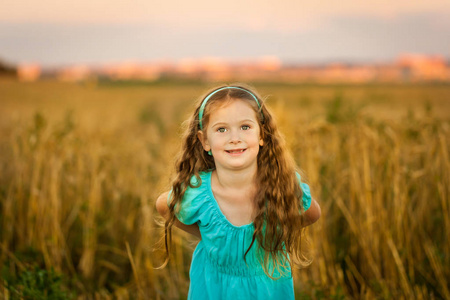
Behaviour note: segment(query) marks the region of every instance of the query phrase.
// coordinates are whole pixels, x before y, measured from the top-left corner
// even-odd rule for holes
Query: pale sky
[[[418,0],[380,1],[332,0],[319,1],[263,0],[258,1],[232,0],[224,2],[197,0],[185,1],[111,0],[76,1],[46,0],[37,1],[27,0],[0,0],[0,58],[14,63],[37,62],[46,65],[56,65],[78,63],[98,63],[128,61],[149,61],[163,59],[173,60],[209,56],[233,59],[271,55],[288,62],[324,62],[336,60],[355,61],[367,60],[374,61],[392,59],[402,53],[440,54],[450,59],[450,0]]]

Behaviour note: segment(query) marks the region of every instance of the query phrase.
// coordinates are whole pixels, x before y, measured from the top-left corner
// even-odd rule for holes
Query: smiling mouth
[[[247,150],[245,149],[237,149],[235,150],[226,150],[227,153],[234,154],[239,154],[244,152],[245,151]]]

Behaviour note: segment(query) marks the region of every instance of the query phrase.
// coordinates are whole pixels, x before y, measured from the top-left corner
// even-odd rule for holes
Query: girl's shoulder
[[[198,176],[194,174],[194,175],[191,176],[190,182],[190,186],[188,186],[187,191],[193,192],[195,193],[199,193],[206,189],[210,186],[210,182],[212,170],[207,170],[209,171],[205,171],[199,172]]]
[[[177,210],[176,215],[181,222],[188,225],[196,222],[206,209],[207,204],[211,202],[209,198],[210,196],[209,189],[210,191],[210,183],[211,171],[204,172],[200,172],[197,176],[193,174],[190,180],[190,184],[187,188],[183,196],[180,206],[179,210]],[[168,201],[171,199],[170,195]]]
[[[202,171],[204,172],[199,172],[198,176],[194,174],[190,176],[192,177],[190,179],[190,184],[187,188],[184,194],[182,202],[186,203],[191,201],[198,196],[203,194],[207,190],[210,185],[211,171]],[[171,199],[172,189],[169,193],[167,201],[168,201],[168,205],[170,203]]]

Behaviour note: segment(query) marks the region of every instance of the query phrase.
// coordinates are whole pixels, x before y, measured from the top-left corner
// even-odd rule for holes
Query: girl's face
[[[203,147],[205,151],[211,151],[214,158],[215,164],[217,169],[221,168],[232,170],[240,170],[248,168],[256,168],[257,164],[257,157],[259,150],[259,146],[263,146],[263,142],[260,136],[260,128],[255,111],[246,100],[237,99],[233,99],[228,103],[214,110],[210,115],[206,130],[206,137],[202,131],[198,131],[198,137],[202,143]]]

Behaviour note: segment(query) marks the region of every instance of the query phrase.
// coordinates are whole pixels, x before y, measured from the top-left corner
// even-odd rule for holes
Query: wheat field
[[[157,196],[169,187],[184,121],[192,110],[195,100],[214,84],[173,82],[152,83],[138,82],[95,82],[67,83],[48,80],[30,83],[0,78],[0,266],[1,270],[0,297],[9,299],[185,299],[188,291],[190,258],[197,240],[175,229],[171,261],[166,268],[156,269],[162,262],[161,226],[154,205]],[[322,218],[307,230],[309,255],[314,258],[311,266],[293,272],[297,299],[450,299],[450,159],[450,85],[307,85],[255,84],[274,114],[298,165],[304,172],[313,194],[322,207]]]

